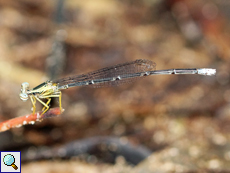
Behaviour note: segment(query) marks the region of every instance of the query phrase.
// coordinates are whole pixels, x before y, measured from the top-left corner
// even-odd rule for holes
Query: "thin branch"
[[[30,124],[34,124],[37,121],[42,121],[44,119],[57,116],[64,112],[64,109],[60,110],[60,108],[58,107],[50,109],[46,112],[47,113],[42,114],[42,111],[38,112],[34,114],[30,114],[23,116],[15,118],[8,120],[5,121],[0,123],[0,132],[2,132],[11,129],[11,128],[20,127],[24,125]]]

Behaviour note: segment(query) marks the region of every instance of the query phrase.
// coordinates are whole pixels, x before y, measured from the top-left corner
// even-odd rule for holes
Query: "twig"
[[[24,125],[30,124],[34,124],[37,121],[42,121],[44,119],[57,116],[64,112],[64,109],[60,110],[60,109],[58,106],[57,108],[53,108],[47,111],[46,113],[42,114],[42,111],[38,112],[34,114],[31,114],[15,118],[8,120],[5,121],[0,123],[0,132],[2,132],[11,129],[11,128],[20,127]]]

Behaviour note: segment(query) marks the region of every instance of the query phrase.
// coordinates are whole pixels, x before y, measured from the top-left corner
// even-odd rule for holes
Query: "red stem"
[[[5,121],[0,123],[0,132],[2,132],[11,129],[11,128],[20,127],[24,125],[30,124],[34,124],[37,121],[42,121],[44,119],[57,116],[64,112],[64,109],[60,110],[60,109],[58,106],[57,108],[53,108],[48,110],[46,113],[42,114],[42,111],[38,112],[34,114],[30,114],[23,116],[15,118],[8,120]]]

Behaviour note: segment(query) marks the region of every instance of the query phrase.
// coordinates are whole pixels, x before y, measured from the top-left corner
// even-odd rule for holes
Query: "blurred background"
[[[87,73],[104,67],[138,59],[148,59],[154,61],[157,69],[182,68],[217,68],[216,76],[183,75],[153,76],[128,84],[117,87],[105,88],[76,87],[62,91],[62,105],[65,111],[61,116],[44,120],[33,125],[24,126],[0,133],[0,151],[22,151],[22,172],[162,172],[197,172],[230,171],[230,165],[230,75],[230,24],[230,1],[224,0],[115,0],[86,0],[82,1],[72,0],[54,0],[50,1],[42,0],[10,0],[6,1],[0,0],[0,122],[30,113],[32,105],[30,101],[22,102],[19,97],[21,82],[28,82],[32,88],[49,79],[54,79],[75,74]],[[58,99],[52,99],[51,107],[59,106]],[[37,102],[37,110],[41,110],[42,106]]]

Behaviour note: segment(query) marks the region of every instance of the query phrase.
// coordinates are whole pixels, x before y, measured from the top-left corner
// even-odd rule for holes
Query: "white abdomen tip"
[[[205,75],[212,76],[216,74],[216,69],[204,68],[200,68],[202,69],[198,69],[198,74],[203,75]]]

